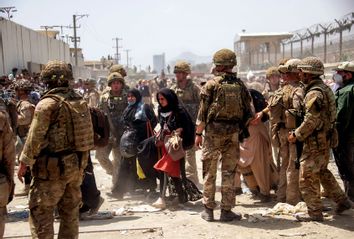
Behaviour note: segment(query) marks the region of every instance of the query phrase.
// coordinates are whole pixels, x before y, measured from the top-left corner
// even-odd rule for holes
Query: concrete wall
[[[62,41],[47,37],[44,35],[8,20],[0,18],[0,75],[8,74],[11,73],[11,69],[15,67],[20,70],[29,67],[29,64],[35,64],[39,65],[47,63],[50,60],[62,60],[66,62],[70,62],[69,45]]]

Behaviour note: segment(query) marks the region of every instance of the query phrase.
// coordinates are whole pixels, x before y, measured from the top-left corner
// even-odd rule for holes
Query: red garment
[[[167,151],[163,145],[162,150],[162,157],[154,166],[155,169],[162,171],[168,174],[169,176],[174,177],[180,178],[180,161],[173,161],[172,159],[167,152]]]

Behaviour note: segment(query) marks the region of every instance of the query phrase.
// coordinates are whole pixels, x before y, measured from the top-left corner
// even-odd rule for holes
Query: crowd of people
[[[336,214],[352,208],[354,197],[353,126],[354,62],[344,62],[334,69],[334,80],[329,87],[321,78],[325,69],[319,58],[285,59],[278,65],[269,68],[266,73],[266,83],[259,83],[252,74],[242,81],[233,70],[236,65],[236,55],[232,50],[222,49],[213,54],[213,77],[199,85],[190,78],[191,68],[186,61],[178,61],[174,68],[175,82],[169,86],[165,78],[150,80],[140,80],[135,87],[129,88],[126,79],[127,73],[122,65],[114,65],[110,68],[106,87],[99,91],[95,79],[89,79],[78,85],[73,84],[73,73],[70,65],[60,61],[50,61],[39,74],[35,74],[31,77],[27,71],[1,78],[0,120],[0,239],[4,232],[6,206],[14,197],[14,170],[16,158],[18,163],[17,177],[25,185],[15,196],[29,196],[29,221],[33,238],[52,238],[54,234],[53,224],[55,215],[60,218],[59,238],[77,238],[79,219],[96,215],[105,198],[97,188],[93,167],[91,151],[95,150],[95,158],[108,175],[112,175],[112,184],[109,196],[123,201],[126,195],[139,193],[153,199],[152,206],[165,210],[169,202],[181,204],[201,199],[204,207],[200,217],[207,221],[214,221],[214,217],[217,169],[221,163],[221,207],[220,221],[241,220],[242,214],[233,211],[236,195],[243,193],[242,179],[254,197],[266,202],[274,200],[294,205],[301,201],[306,203],[309,215],[296,217],[300,221],[323,221],[321,198],[321,193],[336,202]],[[327,166],[333,153],[345,190],[343,191]],[[201,148],[202,172],[198,173],[196,153]]]

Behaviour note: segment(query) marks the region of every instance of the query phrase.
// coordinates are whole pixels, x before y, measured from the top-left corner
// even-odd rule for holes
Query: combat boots
[[[335,211],[337,213],[335,214],[340,214],[344,212],[346,210],[348,210],[352,208],[352,202],[351,204],[350,200],[346,199],[347,200],[344,200],[338,203]]]
[[[221,209],[220,221],[225,222],[236,220],[241,220],[242,216],[242,215],[238,213],[236,213],[232,212],[234,211]]]
[[[201,214],[201,218],[209,222],[214,221],[214,214],[213,209],[207,208],[204,204],[204,210]]]

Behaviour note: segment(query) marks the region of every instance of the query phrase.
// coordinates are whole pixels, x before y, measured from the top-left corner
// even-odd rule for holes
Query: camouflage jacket
[[[32,166],[43,151],[54,154],[59,152],[72,151],[76,150],[73,144],[74,131],[75,131],[74,127],[82,129],[82,126],[73,124],[73,118],[68,115],[72,115],[65,106],[64,108],[64,103],[47,95],[57,95],[70,97],[79,99],[83,98],[70,88],[62,88],[56,88],[46,93],[42,98],[35,108],[34,116],[28,133],[26,142],[19,160],[27,165]],[[85,131],[89,132],[90,128]],[[91,125],[88,122],[87,125]],[[92,142],[93,144],[93,137]]]
[[[197,117],[198,109],[200,102],[200,89],[197,85],[193,83],[191,79],[188,79],[186,86],[183,90],[178,84],[174,84],[171,88],[177,95],[180,101],[184,106],[192,118],[193,122],[195,122]]]
[[[329,143],[327,138],[327,134],[329,129],[326,125],[330,125],[330,119],[328,116],[331,110],[329,102],[326,95],[318,89],[320,88],[324,89],[328,88],[320,78],[312,80],[305,88],[304,110],[305,114],[303,122],[301,124],[295,131],[296,138],[300,141],[304,141],[304,150],[323,150],[329,148]],[[334,96],[331,90],[329,88],[328,91],[329,92]]]
[[[17,130],[17,134],[21,137],[25,137],[27,134],[31,123],[33,118],[35,106],[27,100],[22,100],[18,102],[16,107],[17,109],[18,116],[17,119],[17,126],[18,124]]]
[[[107,114],[110,126],[111,137],[112,136],[113,136],[119,141],[124,131],[124,126],[123,122],[121,118],[123,112],[128,105],[127,99],[127,95],[128,91],[126,88],[123,88],[121,94],[118,96],[113,96],[111,92],[112,91],[106,91],[105,93],[101,95],[99,104],[99,108],[105,112]]]
[[[9,121],[9,119],[6,112],[0,110],[0,174],[4,174],[8,179],[9,180],[13,180],[14,170],[15,161],[16,155],[14,137],[13,139],[13,134]]]

